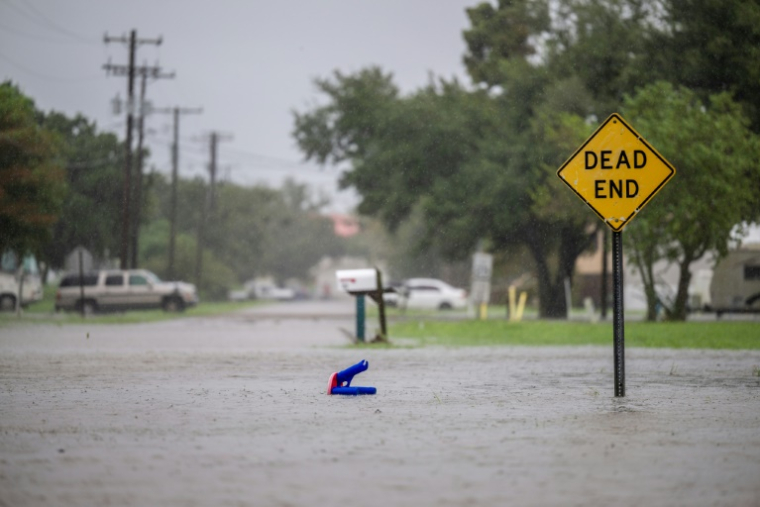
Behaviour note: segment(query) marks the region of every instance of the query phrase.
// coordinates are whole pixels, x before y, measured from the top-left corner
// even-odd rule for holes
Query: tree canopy
[[[11,250],[23,254],[30,252],[38,253],[50,239],[50,226],[57,221],[65,190],[64,174],[60,165],[60,144],[53,134],[36,124],[34,102],[24,95],[11,82],[0,83],[0,252]]]
[[[124,143],[120,142],[114,134],[99,132],[95,123],[80,115],[70,118],[59,112],[51,112],[46,114],[38,113],[38,122],[46,129],[55,133],[61,141],[60,160],[64,166],[67,189],[66,196],[60,211],[60,218],[52,229],[52,238],[44,250],[45,258],[54,268],[62,268],[67,255],[78,246],[84,246],[99,259],[106,259],[119,251],[120,239],[121,199],[123,171]]]
[[[207,298],[223,299],[231,287],[259,276],[274,276],[280,283],[292,278],[307,279],[311,268],[325,255],[341,255],[348,246],[333,233],[332,221],[320,213],[325,202],[313,197],[304,185],[287,180],[282,189],[276,189],[260,186],[246,187],[230,183],[222,183],[217,186],[216,209],[207,219],[202,256],[203,274],[199,288]],[[202,207],[206,201],[207,186],[202,178],[186,179],[180,178],[178,182],[177,241],[175,276],[181,279],[194,280],[198,230]],[[170,184],[161,174],[153,174],[148,194],[148,212],[146,218],[150,224],[141,243],[141,254],[144,264],[160,276],[167,275],[170,207]]]
[[[690,276],[689,265],[710,251],[724,256],[739,223],[754,219],[758,212],[758,183],[760,176],[760,138],[749,129],[750,120],[728,93],[711,95],[708,102],[703,103],[696,93],[684,87],[675,87],[663,81],[641,88],[636,95],[627,97],[622,112],[637,126],[637,130],[677,168],[677,179],[667,185],[626,230],[630,255],[641,272],[648,301],[649,317],[653,319],[658,299],[652,267],[655,261],[662,259],[677,263],[679,268],[679,280],[676,294],[672,301],[662,301],[670,318],[685,319]]]
[[[554,172],[595,127],[596,123],[621,107],[624,97],[649,84],[662,79],[693,87],[702,99],[718,91],[731,91],[742,106],[730,106],[724,113],[743,125],[741,107],[746,108],[752,121],[756,66],[748,68],[757,49],[755,29],[741,15],[754,20],[756,3],[734,0],[720,16],[720,29],[700,30],[715,14],[716,4],[673,0],[663,2],[632,0],[501,0],[467,9],[470,26],[463,34],[467,47],[463,60],[474,86],[440,80],[405,96],[400,95],[389,73],[372,67],[348,76],[336,70],[332,77],[314,82],[327,103],[295,114],[294,137],[307,159],[344,166],[342,186],[355,188],[362,197],[359,212],[379,218],[393,231],[419,207],[423,212],[424,231],[420,241],[455,258],[467,257],[483,239],[490,248],[501,252],[522,244],[531,252],[539,287],[541,316],[560,317],[566,312],[562,283],[572,276],[576,258],[590,247],[600,223],[559,186]],[[735,164],[748,177],[757,178],[743,162]],[[708,242],[712,249],[724,237]],[[728,28],[737,27],[744,39]],[[726,69],[732,62],[740,70]]]

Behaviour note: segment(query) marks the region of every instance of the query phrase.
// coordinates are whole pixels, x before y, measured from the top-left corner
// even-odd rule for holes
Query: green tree
[[[500,252],[523,245],[532,253],[539,285],[541,316],[565,316],[562,283],[572,275],[576,257],[589,248],[600,223],[559,186],[554,172],[591,131],[591,126],[620,107],[624,96],[659,78],[685,82],[706,93],[725,83],[746,105],[756,98],[755,60],[757,23],[750,27],[757,8],[756,3],[732,0],[726,13],[715,14],[716,2],[616,0],[501,0],[467,9],[471,25],[463,34],[468,47],[463,59],[476,90],[441,81],[402,98],[389,75],[373,67],[349,76],[336,72],[331,79],[317,80],[317,88],[327,99],[327,104],[295,116],[294,136],[307,158],[346,166],[342,186],[354,187],[362,197],[359,212],[379,218],[393,230],[419,205],[424,217],[423,247],[437,247],[449,257],[465,257],[481,239]],[[705,28],[703,40],[699,27],[710,23],[711,15],[719,16],[720,29]],[[760,183],[756,172],[744,167],[749,188]],[[669,248],[665,236],[652,235],[662,249]],[[746,71],[741,77],[727,65],[733,62]],[[732,27],[748,38],[742,41]],[[737,41],[733,49],[724,42]]]
[[[652,269],[653,262],[663,259],[676,263],[679,269],[679,278],[674,301],[663,301],[669,319],[682,320],[686,319],[688,288],[691,278],[690,265],[708,252],[725,255],[737,223],[755,218],[758,211],[757,183],[760,172],[757,163],[760,158],[760,139],[750,129],[750,121],[736,102],[726,93],[709,96],[709,102],[702,102],[695,92],[683,87],[675,87],[663,81],[641,89],[637,94],[626,98],[623,112],[641,134],[676,167],[677,173],[673,181],[667,185],[626,230],[629,249],[645,283],[649,318],[654,319],[657,300]]]
[[[665,0],[661,4],[663,14],[658,23],[652,24],[646,47],[646,62],[648,69],[643,69],[651,79],[661,79],[690,88],[698,93],[704,101],[711,93],[732,92],[735,100],[744,105],[755,132],[760,132],[760,27],[760,4],[755,0]]]
[[[386,129],[385,120],[388,108],[392,106],[399,94],[397,87],[392,82],[392,75],[383,73],[377,66],[362,70],[355,75],[345,75],[338,71],[334,72],[333,79],[315,79],[315,85],[319,91],[331,98],[330,103],[305,114],[293,112],[295,125],[293,133],[299,146],[308,158],[313,158],[323,164],[329,162],[334,164],[363,157],[371,149],[372,144],[378,133]]]
[[[0,252],[11,250],[21,254],[32,252],[38,254],[50,238],[51,226],[57,221],[65,191],[65,185],[59,158],[59,144],[53,134],[35,123],[35,108],[32,100],[25,96],[10,82],[0,83]]]
[[[523,60],[501,64],[506,71],[505,92],[495,97],[485,91],[469,91],[456,82],[440,81],[404,98],[391,94],[364,94],[366,102],[355,101],[345,110],[345,97],[358,97],[358,90],[389,88],[388,76],[379,71],[364,71],[352,77],[337,75],[334,81],[317,81],[318,88],[330,97],[327,105],[297,116],[295,136],[308,159],[350,161],[351,167],[342,177],[341,184],[355,188],[362,196],[359,212],[381,218],[393,231],[420,205],[425,218],[425,233],[419,237],[423,248],[443,253],[450,259],[466,259],[483,238],[494,248],[502,250],[526,244],[532,248],[541,285],[541,310],[543,316],[565,316],[563,291],[557,289],[572,272],[575,258],[590,245],[590,233],[583,228],[587,220],[572,212],[559,217],[547,215],[536,203],[556,184],[551,176],[575,143],[580,143],[589,130],[580,117],[569,112],[542,112],[541,119],[552,119],[552,123],[537,120],[540,103],[536,96],[546,94],[547,75]],[[373,131],[357,137],[355,129],[341,130],[343,125],[353,125],[367,114],[374,114],[377,122]],[[561,90],[552,90],[553,98],[574,104],[574,98]],[[320,146],[323,151],[317,152],[311,147]]]
[[[143,259],[142,266],[152,271],[161,277],[165,277],[167,265],[167,247],[169,232],[169,223],[166,219],[160,218],[152,221],[141,229],[140,248],[140,258]],[[230,288],[238,283],[235,273],[209,249],[204,249],[202,262],[204,271],[201,285],[198,289],[202,300],[221,300],[225,299]],[[179,280],[193,280],[194,275],[197,250],[196,236],[182,232],[177,235],[175,250],[175,278]]]
[[[587,96],[583,101],[585,114],[592,114],[601,120],[618,110],[624,95],[647,83],[651,79],[650,58],[647,45],[653,20],[651,12],[655,2],[636,0],[560,0],[556,6],[558,11],[551,29],[544,34],[545,48],[543,63],[558,82],[574,79],[583,87]]]
[[[471,78],[477,83],[483,83],[487,86],[501,86],[511,71],[506,63],[512,61],[526,61],[539,53],[534,38],[538,34],[548,31],[551,25],[548,2],[541,0],[537,1],[523,0],[498,0],[497,5],[485,2],[466,10],[471,26],[463,34],[468,50],[464,57],[464,63]]]
[[[62,268],[67,255],[78,246],[84,246],[98,258],[105,259],[119,251],[123,172],[124,145],[114,134],[99,132],[96,123],[80,115],[70,118],[59,112],[51,112],[47,114],[38,113],[38,123],[56,134],[62,142],[60,157],[64,165],[68,192],[62,207],[60,219],[53,228],[53,237],[44,250],[44,257],[53,267]]]
[[[224,298],[231,287],[257,276],[273,276],[282,281],[292,277],[303,279],[307,278],[309,269],[324,255],[339,255],[345,250],[345,244],[333,234],[332,221],[319,213],[325,200],[314,199],[305,185],[287,181],[282,189],[273,189],[261,186],[248,187],[227,183],[217,185],[216,210],[208,216],[204,235],[203,272],[199,289],[209,298]],[[178,188],[176,274],[188,280],[194,280],[195,255],[188,257],[191,249],[197,249],[198,229],[208,190],[203,178],[179,179]],[[167,276],[170,204],[170,185],[162,175],[154,174],[150,183],[147,208],[150,225],[141,238],[141,256],[146,259],[146,264],[160,276]]]
[[[276,208],[271,209],[271,219],[268,224],[267,239],[258,274],[271,274],[281,282],[289,278],[306,279],[309,275],[309,271],[324,256],[338,256],[344,253],[346,248],[345,241],[335,235],[332,220],[320,213],[327,201],[314,199],[305,185],[288,180],[279,191],[281,199]]]
[[[472,95],[456,83],[442,83],[440,87],[432,85],[407,98],[399,98],[390,76],[373,67],[347,77],[337,72],[332,80],[316,80],[316,87],[329,98],[328,104],[302,114],[296,113],[294,135],[306,157],[322,163],[349,163],[350,167],[341,177],[341,187],[354,187],[363,197],[358,209],[363,214],[380,218],[392,231],[412,212],[423,196],[429,196],[434,185],[457,173],[465,160],[476,152],[480,134],[485,136],[488,122],[494,121],[494,115],[489,113],[487,96],[483,93]],[[368,117],[373,121],[365,126]]]

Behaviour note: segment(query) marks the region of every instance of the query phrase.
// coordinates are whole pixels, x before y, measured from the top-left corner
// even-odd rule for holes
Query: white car
[[[398,304],[400,308],[417,309],[438,309],[442,310],[459,309],[463,309],[467,307],[467,294],[464,289],[456,288],[438,279],[424,278],[413,278],[405,281],[403,285],[399,290],[398,299]]]
[[[294,290],[290,288],[278,287],[270,277],[265,277],[260,279],[254,280],[246,284],[246,291],[247,289],[250,297],[256,299],[267,300],[288,301],[296,298],[296,294]]]

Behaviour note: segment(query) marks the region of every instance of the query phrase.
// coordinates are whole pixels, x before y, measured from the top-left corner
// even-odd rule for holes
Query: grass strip
[[[46,305],[41,308],[32,305],[18,317],[13,313],[0,313],[0,325],[8,325],[21,322],[26,323],[45,323],[68,324],[124,324],[157,322],[190,317],[205,317],[225,314],[259,305],[264,303],[257,301],[231,302],[205,302],[181,312],[166,312],[160,309],[99,313],[84,318],[77,312],[54,312],[52,305],[44,300],[34,305]]]
[[[505,320],[488,320],[440,321],[418,320],[394,323],[389,330],[390,338],[403,338],[416,340],[421,345],[466,346],[523,345],[549,346],[574,345],[612,345],[613,337],[612,322],[593,323],[558,321],[525,321],[518,323],[511,323]],[[760,349],[760,322],[718,321],[714,322],[626,322],[625,327],[625,346],[660,348],[728,349]]]

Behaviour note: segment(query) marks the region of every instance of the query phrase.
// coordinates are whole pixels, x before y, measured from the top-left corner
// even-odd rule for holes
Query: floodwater
[[[395,506],[538,505],[760,505],[760,352],[627,349],[627,397],[613,398],[612,347],[538,347],[386,349],[359,350],[340,346],[347,342],[339,328],[352,326],[343,315],[298,319],[244,314],[232,319],[190,319],[141,325],[17,325],[0,328],[0,506],[297,506],[330,505]],[[378,395],[355,397],[326,396],[329,374],[362,360],[369,360],[369,369],[355,378],[353,385],[376,386]]]

